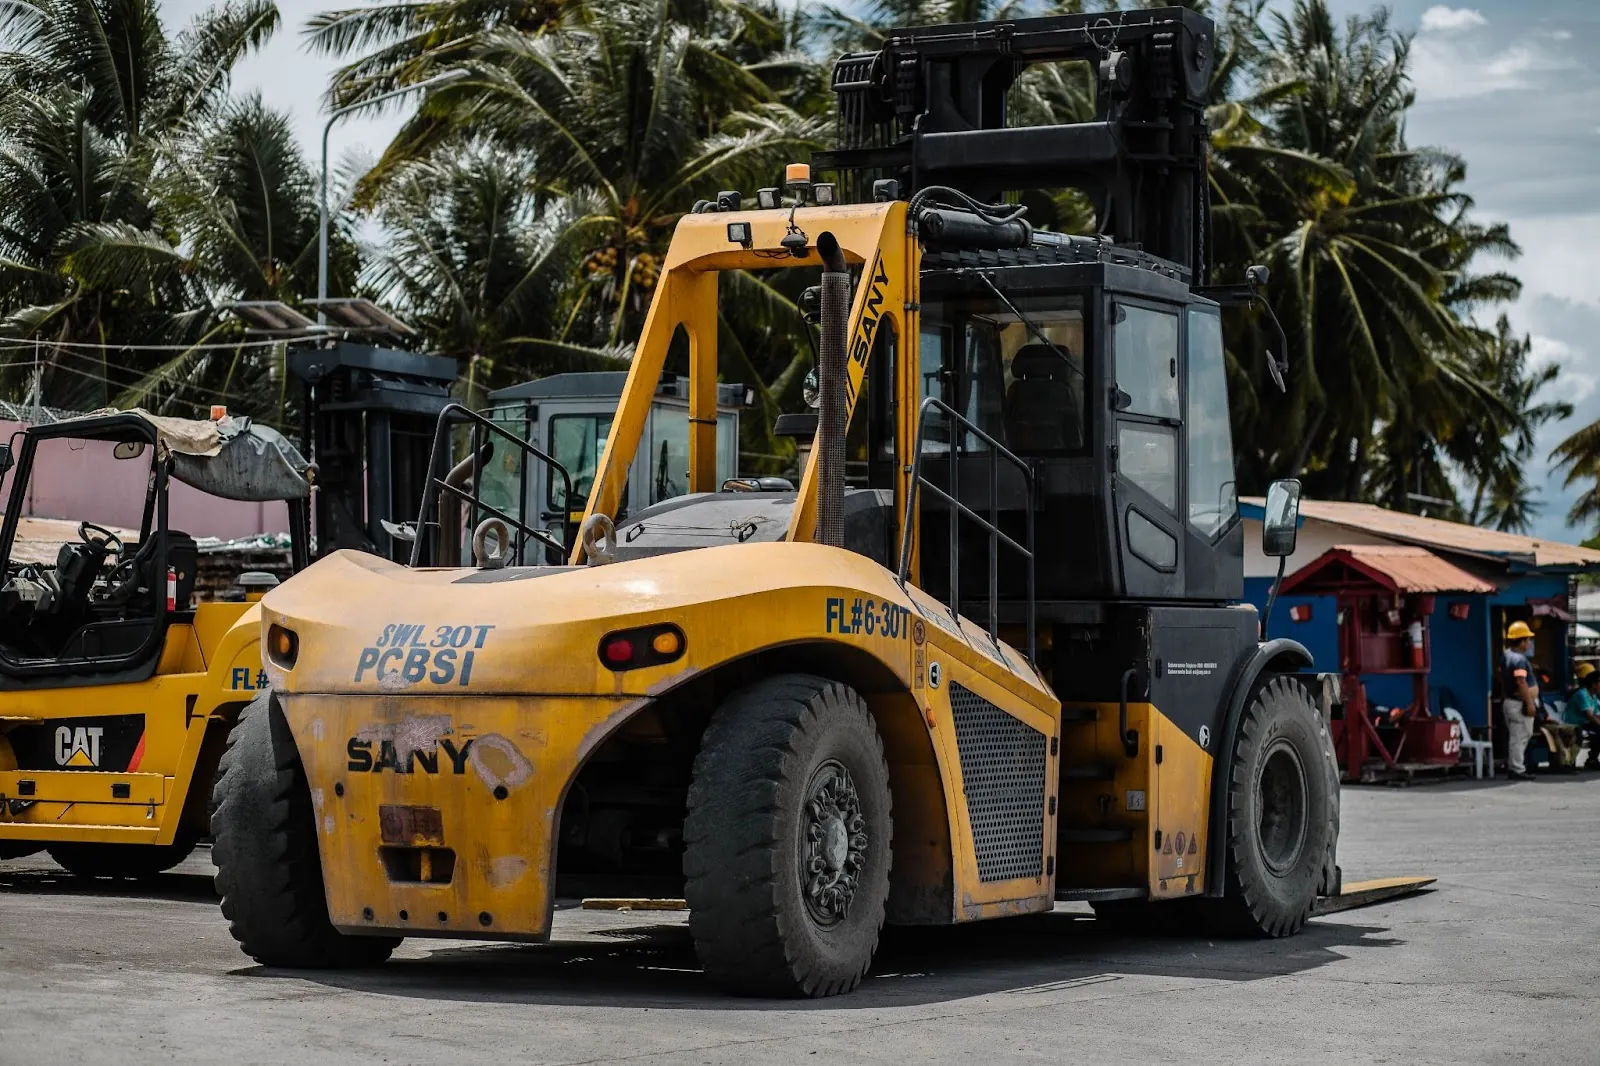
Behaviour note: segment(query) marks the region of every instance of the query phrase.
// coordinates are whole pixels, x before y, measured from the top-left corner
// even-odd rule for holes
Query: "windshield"
[[[938,397],[1012,451],[1025,454],[1068,454],[1084,450],[1086,438],[1086,366],[1083,303],[1080,297],[1011,297],[1009,307],[997,297],[924,303],[920,337],[919,369],[922,395]],[[947,452],[950,441],[949,427],[930,422],[923,449],[928,452]],[[980,451],[986,446],[976,434],[966,433],[960,444],[962,451]]]

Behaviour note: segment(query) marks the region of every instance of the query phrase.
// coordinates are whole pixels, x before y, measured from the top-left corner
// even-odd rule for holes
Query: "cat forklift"
[[[373,965],[407,936],[542,941],[556,900],[578,896],[682,897],[706,976],[736,994],[823,996],[853,990],[870,966],[883,924],[947,925],[1051,910],[1059,900],[1087,901],[1107,920],[1273,937],[1293,934],[1339,885],[1337,775],[1326,722],[1298,677],[1313,662],[1295,641],[1263,640],[1256,610],[1241,604],[1243,534],[1235,499],[1220,303],[1252,299],[1250,284],[1207,288],[1206,99],[1217,35],[1203,15],[1171,9],[905,29],[878,51],[837,61],[838,147],[813,161],[840,180],[814,183],[806,164],[789,166],[784,186],[703,199],[679,224],[565,565],[540,565],[545,529],[448,481],[449,450],[436,447],[409,567],[340,551],[269,592],[261,605],[268,690],[240,713],[214,794],[218,886],[232,935],[261,964],[306,967]],[[812,271],[818,282],[805,301],[820,327],[815,445],[798,489],[717,479],[718,273],[735,269]],[[681,333],[688,348],[688,493],[617,517],[669,348]],[[1084,124],[1008,127],[1007,90],[1030,63],[1089,62],[1098,76],[1098,117]],[[1053,188],[1084,189],[1096,206],[1100,231],[1079,236],[1036,229],[1004,193]],[[1274,485],[1264,547],[1281,557],[1293,551],[1298,486]],[[477,566],[423,566],[465,520]]]
[[[219,412],[215,420],[182,420],[135,411],[108,411],[25,428],[0,447],[0,474],[12,473],[0,540],[0,860],[45,851],[73,875],[137,879],[157,874],[182,862],[206,831],[211,783],[232,719],[266,684],[259,657],[259,599],[276,578],[266,573],[240,574],[236,602],[193,602],[199,557],[196,539],[175,527],[168,496],[180,482],[189,513],[210,498],[289,502],[293,566],[306,566],[307,464],[293,445],[274,430]],[[136,531],[29,516],[50,510],[53,485],[71,478],[104,485],[105,509],[139,515]]]

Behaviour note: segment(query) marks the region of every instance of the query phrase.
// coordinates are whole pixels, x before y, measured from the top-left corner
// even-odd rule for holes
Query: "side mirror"
[[[1291,555],[1295,552],[1301,495],[1301,483],[1293,478],[1272,482],[1267,493],[1262,525],[1262,549],[1265,556],[1283,558]]]
[[[0,444],[0,478],[13,467],[15,462],[9,443],[4,444]]]
[[[138,458],[144,454],[146,447],[145,441],[124,441],[116,444],[114,448],[114,458],[120,460],[126,460]]]

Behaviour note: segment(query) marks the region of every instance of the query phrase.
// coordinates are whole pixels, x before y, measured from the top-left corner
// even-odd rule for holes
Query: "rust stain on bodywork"
[[[468,764],[483,782],[492,789],[503,787],[510,789],[517,788],[532,778],[533,765],[514,743],[501,734],[492,733],[475,738],[468,757]]]

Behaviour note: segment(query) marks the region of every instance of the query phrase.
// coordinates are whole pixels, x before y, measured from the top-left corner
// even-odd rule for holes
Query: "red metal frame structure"
[[[1408,742],[1424,764],[1454,763],[1460,748],[1449,744],[1455,727],[1430,716],[1428,679],[1431,665],[1429,622],[1438,594],[1492,593],[1496,587],[1419,547],[1394,545],[1337,545],[1286,578],[1281,592],[1296,595],[1330,595],[1336,597],[1344,718],[1331,723],[1342,772],[1350,780],[1366,777],[1367,763],[1375,754],[1389,771],[1402,769],[1401,756]],[[1400,739],[1392,748],[1383,740],[1369,713],[1362,675],[1403,674],[1413,678],[1413,703],[1402,715]]]

